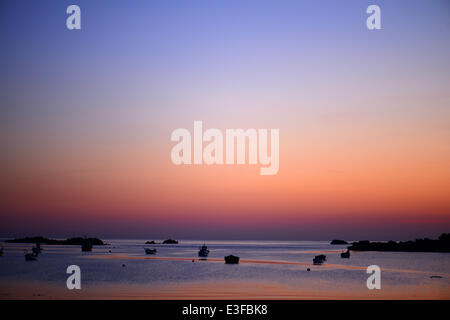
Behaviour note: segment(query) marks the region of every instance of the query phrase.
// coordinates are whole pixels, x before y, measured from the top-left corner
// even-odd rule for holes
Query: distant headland
[[[51,245],[83,245],[86,241],[93,245],[106,245],[103,241],[97,238],[87,238],[77,237],[71,238],[64,240],[49,239],[41,236],[33,237],[17,238],[4,241],[7,243],[37,243]]]
[[[176,240],[172,239],[169,239],[165,240],[161,243],[153,241],[155,240],[147,241],[144,243],[146,244],[176,244],[180,243]]]
[[[450,233],[443,233],[437,240],[427,239],[429,238],[421,239],[417,239],[414,241],[398,242],[394,241],[382,242],[371,242],[367,240],[351,243],[353,244],[347,248],[353,251],[382,251],[405,252],[450,252]]]
[[[330,244],[333,245],[343,245],[348,244],[348,242],[344,240],[340,240],[334,239],[336,240],[332,240]]]
[[[178,241],[173,239],[168,239],[166,240],[165,240],[161,243],[166,244],[178,244]]]

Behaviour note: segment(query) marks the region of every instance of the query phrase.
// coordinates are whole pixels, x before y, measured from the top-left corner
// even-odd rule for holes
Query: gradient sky
[[[59,237],[84,235],[104,237],[222,239],[278,239],[327,240],[332,238],[359,239],[412,239],[450,231],[450,5],[448,1],[260,1],[98,1],[0,1],[0,134],[1,158],[0,195],[0,236],[42,235]],[[193,120],[202,120],[205,128],[280,128],[280,170],[276,176],[259,176],[259,166],[174,166],[170,159],[170,132],[179,127],[193,130]],[[365,27],[366,9],[371,3],[381,6],[382,30],[370,31]],[[66,30],[66,6],[75,3],[81,7],[82,31]]]

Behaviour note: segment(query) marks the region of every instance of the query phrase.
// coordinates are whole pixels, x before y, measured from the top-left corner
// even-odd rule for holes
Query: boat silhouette
[[[25,253],[25,261],[36,261],[37,259],[37,254],[33,253],[27,253],[26,249],[25,251],[24,249]]]
[[[238,264],[239,262],[240,257],[239,259],[239,257],[232,255],[228,255],[230,256],[225,256],[224,259],[226,264]]]
[[[341,254],[341,258],[350,258],[350,251],[348,248],[346,252],[342,252]]]
[[[88,239],[84,239],[84,241],[82,243],[82,248],[81,246],[82,252],[91,252],[92,250],[93,245],[92,244]]]
[[[203,245],[200,249],[198,253],[198,256],[201,257],[207,257],[210,251],[204,243]]]
[[[42,250],[39,242],[35,244],[35,247],[32,247],[32,253],[37,256],[41,253]]]
[[[324,255],[318,255],[313,258],[313,264],[315,265],[319,265],[323,264],[324,261],[326,261],[326,256]]]
[[[157,250],[158,249],[153,249],[145,248],[145,253],[148,254],[156,254]]]

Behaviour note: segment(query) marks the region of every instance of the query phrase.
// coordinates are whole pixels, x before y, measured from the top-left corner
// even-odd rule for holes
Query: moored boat
[[[201,257],[207,257],[210,251],[209,250],[205,244],[200,248],[200,249],[198,253],[198,256]]]
[[[91,242],[87,239],[85,239],[82,244],[82,252],[90,252],[92,251],[92,247],[93,247]]]
[[[25,260],[28,261],[36,261],[37,259],[37,255],[36,255],[33,253],[25,253]]]
[[[230,256],[225,256],[224,259],[226,264],[238,264],[239,262],[240,257],[239,259],[239,257],[232,255],[228,255]]]
[[[342,252],[341,254],[341,258],[350,258],[350,251],[348,248],[346,252]]]
[[[36,243],[35,247],[32,247],[32,253],[37,256],[40,254],[42,249],[41,248],[40,243]]]
[[[324,261],[326,261],[326,256],[324,255],[318,255],[313,258],[313,264],[315,265],[319,265],[323,264]]]
[[[158,249],[153,249],[145,248],[145,253],[148,254],[156,254],[157,250]]]

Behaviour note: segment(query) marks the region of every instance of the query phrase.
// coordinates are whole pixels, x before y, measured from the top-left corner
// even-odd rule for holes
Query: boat
[[[90,241],[86,239],[87,240],[83,241],[82,246],[82,252],[90,252],[92,251],[92,247],[93,247],[91,242]]]
[[[341,254],[341,258],[350,258],[350,251],[348,248],[346,252],[342,252]]]
[[[238,264],[239,262],[240,257],[239,259],[239,257],[232,255],[228,255],[230,256],[225,256],[224,259],[226,264]]]
[[[40,243],[36,243],[36,246],[32,248],[32,253],[36,255],[37,257],[40,254],[42,249],[41,248]]]
[[[156,254],[157,250],[158,249],[153,249],[145,248],[145,253],[148,254]]]
[[[200,248],[200,249],[198,253],[198,256],[201,257],[207,257],[209,253],[210,252],[205,244]]]
[[[326,261],[326,256],[324,255],[318,255],[313,258],[313,264],[315,265],[319,265],[323,264],[324,261]]]
[[[25,260],[28,261],[36,261],[37,259],[37,255],[36,255],[33,253],[25,253]]]

